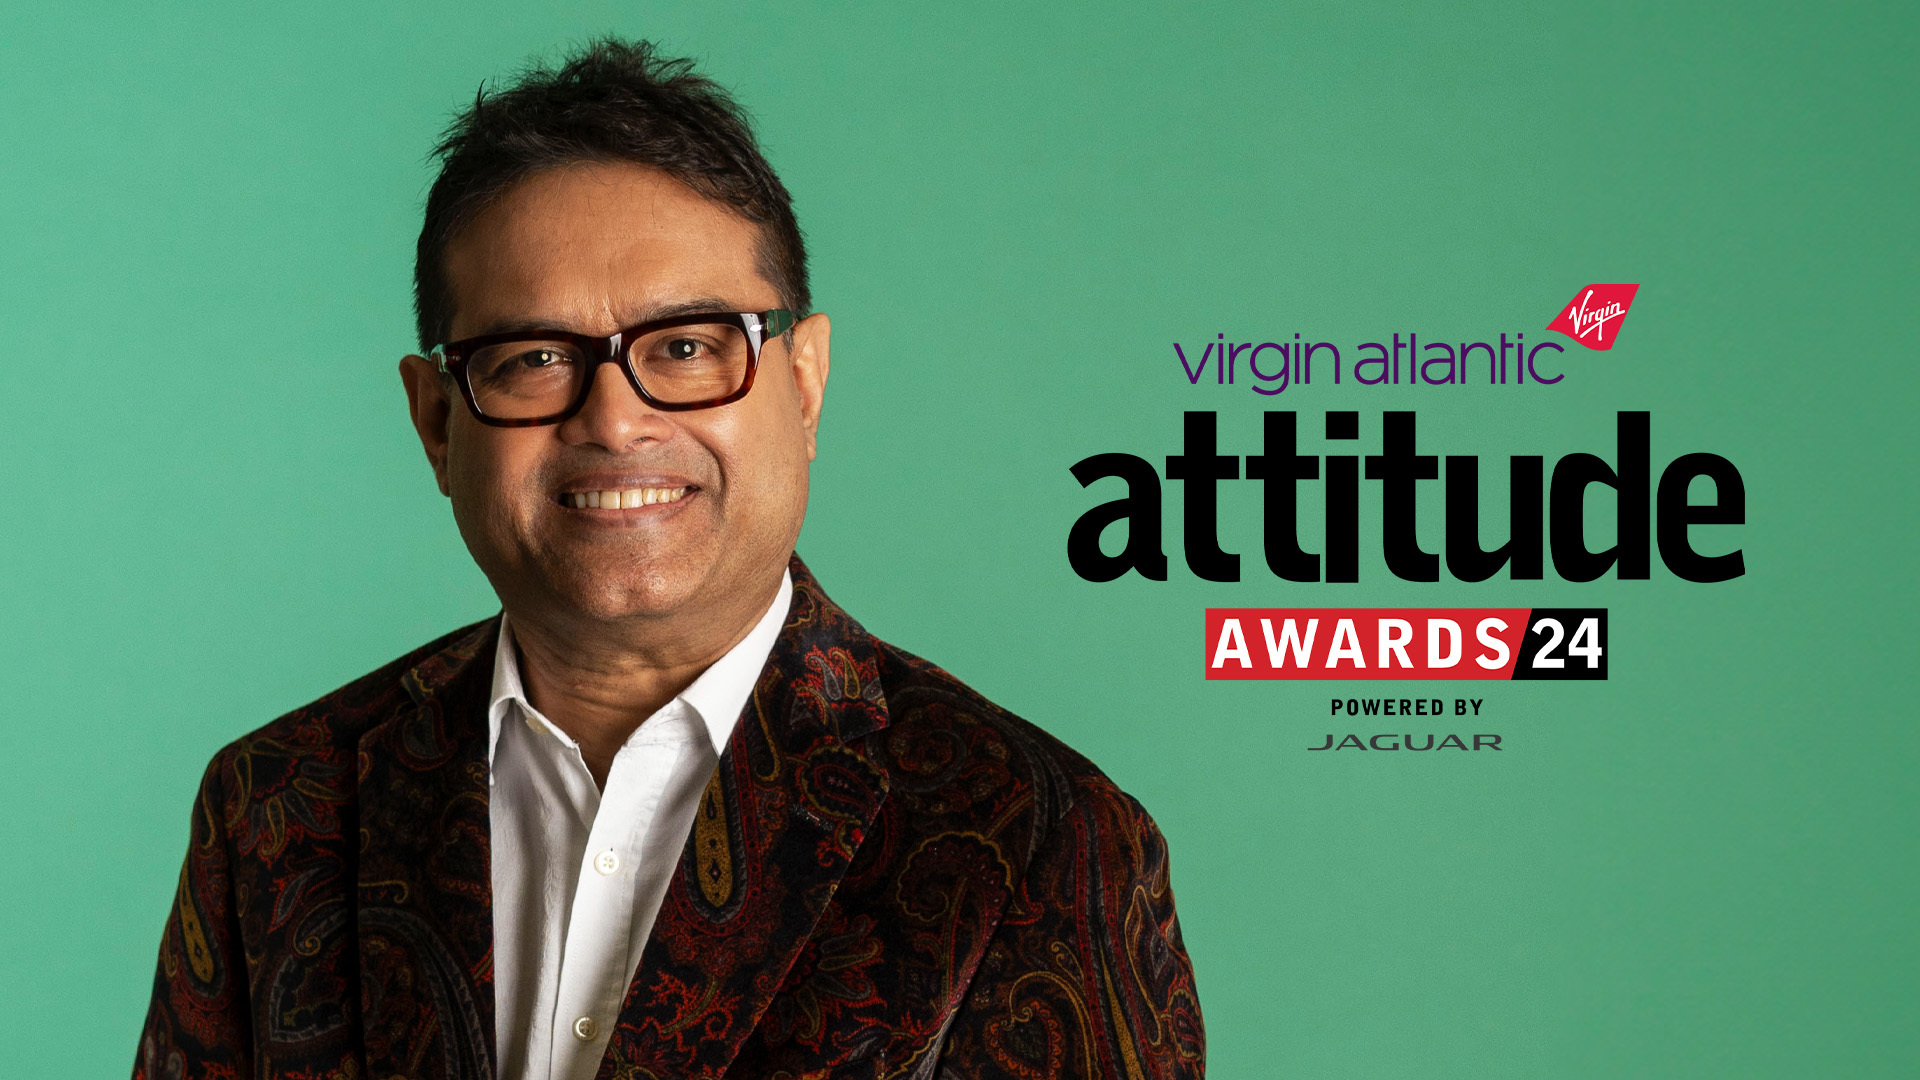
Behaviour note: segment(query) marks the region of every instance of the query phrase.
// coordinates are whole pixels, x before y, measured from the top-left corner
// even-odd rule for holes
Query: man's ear
[[[827,314],[815,312],[792,327],[791,363],[794,381],[800,401],[808,461],[816,457],[816,437],[830,365],[830,340],[831,326]]]
[[[434,473],[439,489],[444,496],[450,493],[447,469],[448,427],[451,408],[448,385],[434,364],[422,356],[409,354],[400,361],[399,370],[407,395],[411,419]]]

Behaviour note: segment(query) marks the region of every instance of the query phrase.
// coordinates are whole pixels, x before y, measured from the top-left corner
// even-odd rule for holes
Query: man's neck
[[[780,583],[777,578],[772,589],[723,616],[692,625],[680,619],[650,623],[584,624],[571,620],[547,622],[534,613],[507,612],[527,701],[578,743],[583,759],[598,785],[604,787],[614,756],[643,722],[671,701],[752,631],[778,594]]]

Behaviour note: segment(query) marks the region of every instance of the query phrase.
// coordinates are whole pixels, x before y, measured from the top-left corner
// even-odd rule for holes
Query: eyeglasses
[[[438,346],[430,354],[440,371],[454,379],[475,418],[494,427],[524,427],[560,423],[577,413],[586,400],[600,365],[615,362],[639,396],[651,407],[672,412],[718,407],[739,400],[750,391],[763,343],[790,330],[797,320],[791,311],[776,309],[756,313],[696,313],[657,319],[602,337],[550,330],[519,331],[478,336]]]

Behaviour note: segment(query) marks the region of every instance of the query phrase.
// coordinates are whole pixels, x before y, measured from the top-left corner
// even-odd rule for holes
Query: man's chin
[[[555,582],[552,600],[561,616],[601,622],[664,619],[696,607],[701,578],[695,574],[666,572],[637,574],[629,571],[618,576],[596,575],[590,579]]]

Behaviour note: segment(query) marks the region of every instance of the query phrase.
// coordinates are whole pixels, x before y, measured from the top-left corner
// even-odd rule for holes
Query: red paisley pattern
[[[1164,841],[1144,811],[1081,756],[928,663],[873,638],[827,598],[796,557],[791,613],[709,788],[610,1041],[598,1080],[737,1077],[1162,1078],[1202,1075],[1204,1038],[1191,970],[1174,912]],[[302,1080],[491,1078],[494,1035],[484,711],[497,619],[440,639],[222,749],[208,769],[196,805],[182,881],[162,939],[152,1004],[133,1075],[154,1080],[274,1077]]]

